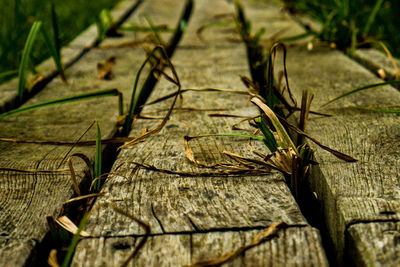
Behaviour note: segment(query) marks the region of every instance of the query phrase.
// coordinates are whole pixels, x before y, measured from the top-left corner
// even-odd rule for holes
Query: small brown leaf
[[[52,267],[60,267],[59,263],[58,262],[57,255],[57,251],[56,249],[52,249],[49,254],[48,260],[47,263]]]
[[[112,68],[113,66],[116,62],[116,58],[115,56],[111,56],[107,58],[105,62],[99,62],[97,65],[97,69],[98,75],[97,73],[97,78],[106,80],[110,80],[112,77],[113,73]]]

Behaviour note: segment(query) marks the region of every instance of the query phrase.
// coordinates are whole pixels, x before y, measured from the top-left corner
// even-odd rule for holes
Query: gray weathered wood
[[[98,34],[97,27],[94,23],[79,35],[67,45],[61,49],[61,58],[68,77],[67,69],[92,48],[92,46],[96,45],[98,41]],[[15,78],[4,84],[0,85],[0,112],[11,109],[15,106],[17,99],[18,78]],[[111,14],[116,22],[122,22],[121,20],[129,9],[134,6],[137,6],[142,2],[137,0],[126,0],[116,5],[116,7],[111,10]],[[41,77],[45,79],[52,79],[58,74],[52,58],[49,58],[36,67],[37,70]]]
[[[182,234],[173,235],[167,234],[150,237],[140,252],[128,266],[183,266],[201,261],[213,259],[249,243],[261,230],[249,230],[247,231],[237,231]],[[318,242],[313,242],[319,240],[319,232],[311,227],[291,227],[278,232],[278,236],[246,251],[246,252],[221,266],[326,266],[326,260]],[[126,260],[142,237],[131,237],[109,238],[103,237],[92,239],[81,240],[79,245],[87,250],[78,250],[75,255],[75,260],[72,266],[120,266]]]
[[[325,218],[339,261],[341,261],[344,253],[350,253],[351,248],[345,247],[345,239],[348,225],[353,225],[355,230],[359,224],[366,222],[398,220],[400,194],[399,177],[399,134],[400,126],[399,116],[361,111],[350,107],[354,105],[368,107],[383,105],[397,105],[400,101],[400,93],[390,86],[359,93],[333,103],[322,110],[335,115],[329,118],[311,117],[307,127],[307,132],[324,144],[355,157],[360,161],[356,163],[344,163],[311,143],[315,149],[317,161],[321,163],[313,168],[310,180],[312,190],[316,192],[324,212]],[[338,51],[316,47],[311,51],[307,51],[304,46],[294,46],[289,48],[287,64],[290,84],[295,96],[300,100],[302,90],[308,89],[315,94],[312,108],[317,109],[329,100],[351,89],[361,86],[382,81],[370,72],[348,57]],[[376,246],[367,251],[361,248],[366,245],[358,240],[367,240],[372,243],[380,242],[381,234],[377,231],[357,231],[358,237],[354,236],[355,231],[349,231],[348,240],[354,240],[353,245],[360,252],[354,261],[370,266],[379,266],[379,261],[370,261],[381,256],[385,258],[386,266],[397,266],[398,261],[390,257],[398,251],[393,243],[390,247],[385,247],[391,253],[382,253],[381,248]],[[269,25],[269,18],[261,16],[260,5],[247,5],[248,17],[256,27]]]
[[[357,260],[356,264],[360,266],[400,266],[400,256],[399,258],[400,250],[399,242],[400,234],[400,226],[399,222],[377,222],[375,223],[362,223],[353,225],[348,228],[349,235],[351,235],[351,239],[349,241],[349,251],[354,255],[353,259]]]
[[[163,169],[191,172],[208,172],[216,170],[196,167],[185,158],[183,136],[205,133],[221,133],[232,132],[231,127],[238,119],[226,118],[210,118],[205,111],[183,111],[179,115],[176,111],[161,132],[132,147],[122,150],[117,159],[112,170],[102,189],[108,197],[97,199],[85,230],[96,238],[81,241],[77,248],[73,266],[119,265],[124,256],[113,250],[113,243],[126,242],[130,244],[136,241],[132,236],[143,235],[144,231],[130,219],[114,212],[112,208],[102,204],[112,200],[122,209],[150,224],[151,233],[161,236],[151,237],[146,246],[131,264],[145,266],[193,263],[206,253],[208,257],[234,249],[238,241],[238,235],[242,236],[242,232],[219,233],[219,231],[236,231],[270,226],[273,222],[284,221],[293,226],[281,237],[284,245],[275,247],[275,243],[262,245],[232,264],[237,265],[273,266],[277,265],[294,266],[323,266],[327,265],[318,232],[307,225],[281,175],[276,173],[268,176],[253,175],[202,177],[185,177],[136,168],[132,161],[150,164]],[[203,34],[203,42],[196,35],[196,30],[202,25],[211,21],[214,15],[235,11],[233,6],[226,1],[197,1],[187,32],[172,59],[184,88],[214,87],[245,90],[238,75],[248,73],[244,44],[232,41],[234,25],[222,28],[208,28]],[[189,92],[184,94],[183,106],[204,109],[225,108],[225,112],[244,115],[257,114],[257,109],[252,106],[244,95],[216,92]],[[246,138],[214,137],[191,141],[191,146],[197,159],[208,164],[230,161],[221,153],[225,150],[246,156],[255,157],[249,151]],[[150,101],[176,90],[172,85],[164,80],[154,90]],[[138,135],[143,128],[153,129],[161,120],[138,120],[131,135]],[[144,114],[162,116],[166,111],[158,111],[169,107],[171,100],[143,109]],[[266,153],[264,144],[256,146]],[[197,250],[199,244],[204,245],[207,249]],[[271,250],[264,250],[264,246],[272,246]],[[196,237],[202,237],[201,241],[196,241]]]
[[[24,173],[0,169],[0,266],[22,266],[47,233],[46,216],[55,216],[59,215],[63,203],[73,196],[72,184],[70,174],[50,173]],[[7,138],[70,141],[75,141],[94,120],[99,121],[104,138],[111,137],[115,132],[118,115],[117,98],[101,98],[82,102],[78,102],[36,110],[10,117],[0,121],[0,137]],[[69,81],[68,86],[57,79],[53,80],[49,85],[34,98],[28,101],[26,105],[37,103],[52,99],[75,95],[86,92],[115,87],[124,92],[125,100],[129,99],[134,78],[139,67],[145,58],[145,53],[141,47],[125,47],[109,49],[95,49],[86,54],[83,58],[68,71]],[[28,169],[39,170],[51,170],[67,168],[65,163],[59,166],[65,154],[69,150],[69,146],[62,146],[0,142],[0,168]],[[170,27],[175,27],[184,3],[174,4],[155,10],[148,1],[132,19],[138,23],[140,14],[151,12],[151,16],[156,23],[166,24]],[[116,56],[117,62],[113,69],[115,78],[107,82],[96,78],[96,64],[112,55]],[[71,153],[82,152],[92,159],[94,156],[94,147],[83,147],[74,149]],[[143,34],[128,33],[117,42],[120,42],[142,38]],[[78,160],[74,166],[79,175],[78,182],[82,182],[84,165]],[[94,140],[94,131],[91,131],[83,140]]]

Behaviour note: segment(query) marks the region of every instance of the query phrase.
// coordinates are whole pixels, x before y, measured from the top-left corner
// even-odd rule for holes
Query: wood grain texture
[[[246,231],[235,231],[189,234],[168,235],[168,234],[150,237],[138,255],[131,262],[127,266],[183,266],[201,261],[213,259],[249,243],[262,230],[250,230]],[[222,265],[225,266],[327,266],[326,260],[319,244],[319,232],[310,227],[291,227],[278,232],[278,236],[272,238],[246,251],[236,258]],[[85,250],[77,250],[72,266],[120,266],[126,260],[142,237],[130,237],[110,238],[100,237],[102,238],[80,240],[79,246],[93,252],[87,254]],[[309,246],[303,246],[306,242]]]
[[[347,225],[370,220],[397,220],[400,193],[399,180],[399,166],[400,142],[399,135],[400,125],[398,116],[361,111],[353,108],[354,105],[368,107],[399,104],[400,94],[393,87],[383,87],[378,89],[362,92],[345,98],[329,105],[323,111],[335,115],[329,118],[310,117],[307,132],[322,143],[359,159],[358,163],[344,163],[311,143],[315,149],[317,160],[320,164],[313,168],[310,180],[312,190],[317,193],[325,214],[325,222],[328,226],[339,259],[341,260],[345,249],[345,234]],[[312,108],[317,109],[329,100],[351,89],[361,86],[382,81],[359,64],[337,51],[317,47],[311,51],[307,51],[304,47],[294,46],[289,48],[288,57],[288,70],[291,87],[299,101],[303,90],[308,88],[315,96]],[[254,13],[261,12],[250,5],[247,10],[249,19],[253,21]],[[269,25],[269,20],[260,18],[255,25]],[[365,238],[374,240],[374,236],[369,233],[365,233]],[[370,256],[360,254],[361,259]],[[379,250],[369,252],[380,254]]]
[[[57,216],[64,202],[73,196],[72,185],[70,175],[55,173],[27,173],[5,170],[0,170],[0,265],[15,266],[22,266],[29,256],[32,249],[41,242],[47,232],[46,216]],[[95,120],[99,122],[104,138],[113,136],[118,115],[117,99],[113,97],[78,102],[35,110],[6,118],[0,122],[0,137],[27,139],[75,141],[86,129]],[[27,105],[86,92],[110,88],[119,88],[124,94],[125,100],[128,99],[136,72],[145,58],[145,53],[141,47],[125,47],[110,49],[96,49],[88,53],[76,64],[68,72],[70,82],[67,86],[57,79],[52,81],[47,87],[34,98],[28,101]],[[66,169],[66,163],[59,166],[65,154],[69,150],[69,146],[44,145],[0,142],[0,168],[44,170]],[[156,12],[149,3],[140,9],[141,13],[151,11],[153,20],[157,23],[164,23],[173,28],[179,22],[176,14],[180,14],[184,3],[171,5]],[[99,61],[103,61],[111,55],[116,56],[117,62],[113,69],[115,77],[109,81],[100,80],[96,78],[96,65]],[[94,159],[95,147],[82,147],[73,149],[72,153],[81,152]],[[78,180],[82,182],[84,165],[77,159],[74,166],[79,175]],[[134,33],[128,33],[118,41],[135,40],[144,36]],[[93,129],[82,139],[87,140],[94,140],[95,135]],[[139,21],[139,13],[132,20]],[[10,256],[16,261],[11,263]]]
[[[70,67],[98,43],[98,32],[97,27],[94,23],[80,34],[67,45],[61,48],[61,58],[68,77],[70,73],[66,70]],[[17,98],[18,78],[14,78],[8,82],[0,85],[0,112],[3,112],[7,110],[13,109],[16,104]],[[126,0],[116,5],[114,9],[111,10],[111,14],[115,22],[121,23],[125,15],[130,8],[137,6],[142,2],[137,0]],[[36,67],[37,70],[40,75],[49,82],[58,75],[54,62],[52,58],[49,58]]]
[[[247,232],[239,231],[267,227],[275,222],[283,221],[292,226],[286,236],[282,236],[282,244],[264,250],[264,245],[231,264],[235,265],[280,266],[323,266],[327,264],[317,230],[306,227],[307,223],[303,217],[281,175],[276,173],[268,176],[254,175],[199,177],[186,177],[135,168],[134,162],[150,164],[162,169],[191,172],[209,172],[217,170],[195,166],[186,159],[183,136],[207,133],[230,133],[232,125],[239,120],[222,117],[214,118],[207,116],[209,112],[199,110],[220,108],[227,109],[221,112],[250,116],[258,113],[257,109],[250,105],[246,96],[229,93],[213,92],[188,92],[183,95],[183,107],[192,107],[198,110],[175,112],[161,132],[132,147],[122,150],[102,190],[108,197],[97,199],[85,230],[97,238],[83,241],[78,245],[73,262],[74,266],[118,265],[130,249],[123,254],[112,249],[115,243],[128,243],[128,247],[136,242],[134,236],[143,235],[144,231],[128,218],[103,205],[111,200],[122,209],[150,224],[151,234],[161,235],[150,238],[140,255],[132,264],[136,266],[180,265],[213,256],[230,250],[247,238]],[[240,74],[248,74],[245,47],[237,39],[233,26],[209,28],[203,32],[203,41],[198,38],[196,31],[200,26],[211,21],[215,15],[234,11],[234,6],[226,1],[196,1],[194,11],[185,35],[172,60],[179,75],[183,88],[213,87],[240,90],[245,90],[240,81]],[[212,137],[190,141],[196,160],[210,164],[229,162],[228,158],[222,154],[224,150],[254,158],[248,147],[246,138]],[[143,108],[143,114],[163,116],[171,104],[171,100]],[[153,92],[150,101],[177,89],[163,79]],[[161,120],[138,120],[131,135],[138,135],[144,128],[153,129]],[[267,153],[264,144],[254,144],[258,149]],[[298,256],[286,256],[292,253]]]
[[[373,223],[361,223],[349,227],[348,232],[351,237],[348,242],[349,250],[354,256],[352,258],[356,260],[355,264],[359,266],[400,266],[400,260],[399,256],[400,252],[400,222],[379,222]],[[373,235],[373,239],[369,237]]]

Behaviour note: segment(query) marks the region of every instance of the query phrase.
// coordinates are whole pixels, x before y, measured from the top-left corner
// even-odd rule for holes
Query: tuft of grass
[[[383,38],[390,43],[396,55],[400,55],[400,38],[397,33],[397,29],[400,24],[397,18],[397,14],[400,7],[400,3],[396,0],[390,0],[386,1],[382,0],[322,0],[318,1],[314,0],[284,0],[285,4],[290,12],[304,12],[309,14],[323,25],[319,31],[314,31],[305,25],[309,33],[315,36],[316,39],[335,43],[339,49],[352,53],[356,47],[370,43],[371,40],[378,40]]]
[[[12,70],[17,69],[20,64],[21,54],[23,50],[27,36],[32,25],[33,21],[42,21],[44,27],[47,29],[51,39],[55,38],[57,33],[52,30],[55,12],[58,26],[58,36],[60,47],[68,43],[83,30],[91,24],[95,22],[95,17],[102,9],[106,8],[110,9],[118,0],[99,0],[95,1],[77,0],[72,1],[56,0],[49,1],[37,0],[16,0],[14,1],[0,1],[0,73]],[[32,52],[32,64],[35,65],[51,55],[47,49],[43,38],[41,36],[35,41],[35,46]],[[52,4],[54,7],[54,13],[52,14]],[[69,25],[64,28],[63,25]],[[6,80],[0,80],[1,82]]]

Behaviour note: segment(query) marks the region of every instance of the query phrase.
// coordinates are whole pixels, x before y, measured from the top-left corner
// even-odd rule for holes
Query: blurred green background
[[[22,51],[31,26],[35,20],[41,20],[47,31],[52,35],[50,0],[0,0],[0,73],[11,70],[18,69]],[[60,38],[63,45],[69,42],[82,31],[91,24],[95,22],[96,18],[102,9],[111,9],[119,0],[53,0],[58,18],[58,23]],[[35,43],[32,55],[33,63],[37,64],[50,55],[42,39],[42,35],[38,35],[38,39]]]
[[[342,49],[350,47],[352,39],[355,39],[358,46],[368,45],[377,40],[384,42],[388,47],[395,57],[400,57],[400,0],[304,0],[283,0],[290,11],[308,14],[326,26],[320,39],[333,41]]]

